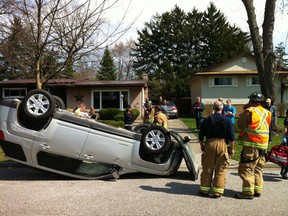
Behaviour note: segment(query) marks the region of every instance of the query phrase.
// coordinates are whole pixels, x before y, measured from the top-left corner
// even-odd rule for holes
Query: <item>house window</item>
[[[128,91],[126,90],[118,90],[114,91],[94,91],[93,94],[93,100],[92,98],[94,108],[97,110],[108,108],[115,108],[123,110],[125,108],[126,108],[129,102],[128,97]]]
[[[246,85],[247,87],[252,86],[260,86],[260,84],[259,77],[256,75],[252,76],[246,76]]]
[[[26,95],[27,91],[27,89],[25,88],[3,88],[3,98],[22,98]]]
[[[219,76],[217,77],[209,77],[209,87],[225,87],[230,86],[237,87],[238,85],[238,80],[236,76]]]

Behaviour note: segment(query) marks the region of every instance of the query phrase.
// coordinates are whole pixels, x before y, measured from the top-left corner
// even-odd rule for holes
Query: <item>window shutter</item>
[[[213,87],[214,85],[214,77],[209,77],[209,87]]]
[[[246,86],[249,87],[251,86],[251,77],[250,76],[246,76]]]
[[[235,76],[232,78],[233,86],[234,87],[238,87],[238,78],[239,77]]]

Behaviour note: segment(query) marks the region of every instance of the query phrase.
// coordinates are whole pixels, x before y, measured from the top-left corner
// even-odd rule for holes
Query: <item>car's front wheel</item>
[[[41,89],[36,89],[27,93],[24,97],[22,102],[23,106],[23,109],[27,117],[29,117],[35,119],[45,119],[49,117],[53,114],[55,107],[55,101],[53,95],[46,91]]]
[[[140,124],[135,127],[134,130],[136,133],[141,133],[142,134],[147,128],[151,126],[151,124],[145,123],[141,124]]]
[[[171,142],[171,138],[169,132],[164,128],[160,126],[152,125],[143,131],[142,136],[141,144],[148,154],[155,155],[159,155],[165,152],[170,148]]]

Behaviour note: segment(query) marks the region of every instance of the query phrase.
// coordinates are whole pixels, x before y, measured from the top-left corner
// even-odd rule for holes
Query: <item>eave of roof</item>
[[[206,72],[197,72],[193,75],[196,76],[203,76],[220,75],[254,75],[258,74],[258,71],[208,71]],[[275,73],[280,74],[287,74],[288,76],[288,71],[278,71]]]
[[[259,73],[256,71],[208,71],[206,72],[198,72],[193,75],[196,76],[200,76],[217,75],[244,75],[251,74],[249,75],[253,74],[252,75]]]
[[[111,87],[113,86],[134,87],[147,87],[147,83],[143,80],[129,80],[103,81],[90,81],[84,80],[64,79],[52,79],[54,80],[50,80],[47,82],[47,86],[74,86],[72,87],[81,86],[94,86],[103,87],[107,86]],[[10,86],[35,85],[35,79],[19,79],[15,80],[6,80],[0,81],[0,85],[3,86]]]

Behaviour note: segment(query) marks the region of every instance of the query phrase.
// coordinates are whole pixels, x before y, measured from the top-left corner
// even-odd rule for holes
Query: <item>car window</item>
[[[169,102],[165,105],[170,106],[175,106],[174,102]]]

